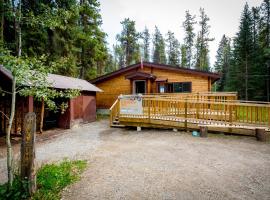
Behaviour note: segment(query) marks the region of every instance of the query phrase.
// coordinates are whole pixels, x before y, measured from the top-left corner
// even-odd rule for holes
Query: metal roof
[[[54,88],[61,89],[78,89],[82,91],[90,91],[99,92],[103,91],[92,84],[85,80],[76,78],[59,75],[53,74],[48,74],[48,78],[47,79],[50,84],[52,84],[53,89]]]
[[[85,80],[76,78],[59,75],[53,74],[48,74],[47,80],[49,84],[51,84],[53,88],[60,89],[77,89],[83,91],[90,91],[97,92],[101,92],[103,91],[92,84]],[[0,66],[0,72],[10,79],[12,79],[12,76],[11,72],[2,66]]]

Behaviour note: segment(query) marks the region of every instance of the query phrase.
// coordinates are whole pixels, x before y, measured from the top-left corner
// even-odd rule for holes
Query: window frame
[[[188,81],[190,82],[167,82],[166,85],[166,93],[192,93],[192,82]],[[180,84],[181,86],[181,91],[177,91],[175,90],[175,86],[176,84]],[[190,90],[188,91],[184,91],[184,84],[189,84],[189,86]],[[170,90],[169,92],[168,87],[169,89],[168,85],[172,85],[172,91]]]

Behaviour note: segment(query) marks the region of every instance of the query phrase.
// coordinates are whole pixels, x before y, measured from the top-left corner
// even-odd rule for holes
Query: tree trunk
[[[86,60],[85,54],[86,50],[85,49],[85,45],[83,41],[81,44],[82,45],[81,48],[81,53],[80,60],[81,58],[81,63],[80,78],[83,79],[85,78],[85,71],[86,65],[85,58]],[[80,13],[81,17],[81,23],[83,27],[83,32],[86,32],[87,24],[87,18],[84,12],[85,12],[84,10]],[[80,0],[80,6],[84,6],[86,2],[84,1],[86,0]]]
[[[0,38],[0,42],[4,43],[4,12],[5,14],[4,7],[4,0],[2,0],[0,1],[1,3],[1,29]]]
[[[247,58],[247,54],[246,52],[246,56],[245,61],[246,59],[245,66],[245,100],[248,101],[248,63]]]
[[[18,22],[16,23],[17,27],[18,37],[18,51],[17,53],[19,54],[17,54],[19,58],[21,55],[21,51],[22,47],[21,36],[22,35],[21,32],[21,1],[19,1],[18,10]]]
[[[13,158],[12,147],[10,138],[13,121],[15,112],[16,96],[16,77],[13,77],[12,84],[12,96],[11,111],[9,121],[6,138],[7,152],[7,161],[8,179],[8,185],[9,189],[11,188],[13,180]]]
[[[40,133],[44,132],[43,131],[43,127],[44,115],[44,106],[45,108],[44,103],[44,99],[42,99],[41,106],[41,113],[40,126]]]

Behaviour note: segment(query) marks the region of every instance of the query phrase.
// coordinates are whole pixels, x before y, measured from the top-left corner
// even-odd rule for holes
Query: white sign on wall
[[[141,115],[143,114],[142,97],[142,95],[124,95],[126,96],[121,96],[119,97],[120,101],[120,114],[126,114]]]

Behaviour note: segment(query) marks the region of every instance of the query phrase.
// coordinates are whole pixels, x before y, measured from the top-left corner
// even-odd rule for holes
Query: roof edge
[[[221,76],[219,74],[211,72],[201,71],[203,70],[190,69],[182,67],[169,65],[165,64],[160,64],[148,62],[143,62],[143,66],[148,67],[153,67],[161,69],[165,69],[169,70],[176,71],[193,74],[209,77],[213,78],[214,82],[219,79],[220,79]],[[115,71],[98,77],[89,81],[92,83],[97,83],[111,78],[117,75],[136,68],[141,66],[141,64],[140,62],[135,64],[127,66],[127,67],[119,69]]]

